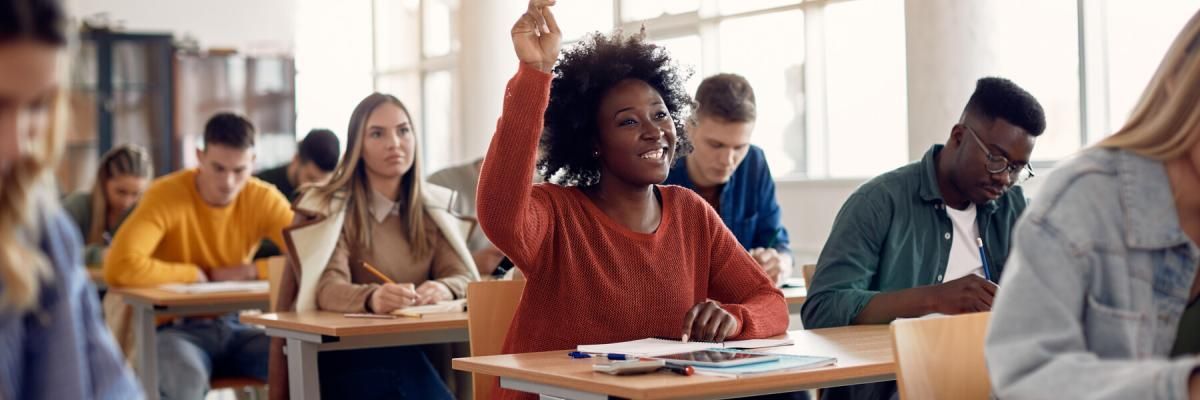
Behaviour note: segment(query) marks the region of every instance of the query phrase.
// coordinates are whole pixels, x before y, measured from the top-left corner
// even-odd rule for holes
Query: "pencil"
[[[366,270],[380,279],[384,282],[390,284],[395,284],[396,282],[389,278],[369,263],[365,261],[362,261],[362,265]]]

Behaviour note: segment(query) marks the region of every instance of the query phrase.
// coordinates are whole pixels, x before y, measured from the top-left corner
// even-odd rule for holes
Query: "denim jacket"
[[[21,230],[22,235],[37,243],[49,262],[53,278],[43,282],[38,302],[33,311],[20,313],[0,312],[0,399],[142,399],[143,395],[131,372],[125,364],[108,329],[102,320],[99,302],[94,289],[83,269],[79,234],[64,212],[55,206],[40,207],[38,216],[40,229],[35,238],[32,230]],[[4,281],[0,281],[0,293],[5,289]]]
[[[1200,259],[1200,248],[1182,231],[1163,163],[1121,150],[1091,149],[1064,163],[1051,176],[1018,223],[1014,236],[1014,249],[996,300],[986,344],[987,362],[995,396],[1004,399],[1054,398],[1187,399],[1189,376],[1200,364],[1196,356],[1168,358]]]

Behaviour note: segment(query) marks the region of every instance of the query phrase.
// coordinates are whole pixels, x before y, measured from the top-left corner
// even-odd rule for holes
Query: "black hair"
[[[57,46],[64,46],[67,42],[66,26],[67,22],[63,4],[58,0],[4,0],[0,5],[0,41],[6,41],[21,38],[31,39]]]
[[[674,122],[677,137],[675,153],[677,158],[685,155],[693,149],[684,128],[683,111],[691,103],[683,83],[691,74],[690,70],[681,70],[672,60],[664,47],[647,42],[642,35],[625,35],[620,32],[609,35],[592,32],[571,48],[564,50],[562,57],[553,70],[554,77],[551,86],[549,104],[545,113],[545,124],[540,143],[544,155],[538,163],[539,171],[546,181],[566,186],[590,186],[599,182],[600,162],[593,154],[599,142],[600,130],[596,115],[605,93],[625,79],[635,79],[643,81],[656,90],[662,98]]]
[[[310,131],[303,140],[299,143],[297,156],[301,162],[311,162],[323,171],[330,172],[336,168],[340,151],[340,143],[338,138],[331,130],[319,128]]]
[[[996,77],[986,77],[978,80],[975,89],[963,112],[992,119],[1000,118],[1023,129],[1031,135],[1036,137],[1042,134],[1046,127],[1045,115],[1042,106],[1032,95],[1014,83],[1007,79]]]
[[[227,112],[223,112],[214,115],[206,122],[204,130],[204,141],[206,150],[211,145],[218,144],[241,150],[255,147],[255,129],[251,122],[236,114]]]

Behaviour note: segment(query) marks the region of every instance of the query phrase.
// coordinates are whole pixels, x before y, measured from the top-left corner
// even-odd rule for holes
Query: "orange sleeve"
[[[507,86],[501,114],[481,171],[477,197],[477,213],[480,226],[490,240],[527,274],[532,275],[538,264],[536,255],[549,233],[552,205],[546,193],[538,190],[532,182],[537,153],[538,140],[544,124],[544,114],[548,104],[551,75],[522,64]]]
[[[713,209],[696,204],[692,209],[704,210],[705,226],[708,230],[710,255],[709,297],[722,303],[722,308],[734,315],[738,322],[739,332],[734,335],[734,339],[747,339],[771,337],[785,333],[789,323],[787,304],[780,290],[775,287],[759,266],[725,226]],[[692,202],[703,202],[696,194],[685,192]]]
[[[181,213],[172,212],[170,205],[179,202],[189,194],[171,190],[170,184],[149,189],[115,234],[103,268],[105,280],[110,284],[117,287],[140,286],[154,286],[170,283],[189,283],[197,281],[202,273],[200,267],[194,264],[163,261],[152,257],[167,230],[179,223],[178,219],[185,218]]]

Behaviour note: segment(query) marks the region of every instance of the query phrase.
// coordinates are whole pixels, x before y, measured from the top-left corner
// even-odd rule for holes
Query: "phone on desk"
[[[706,350],[701,350],[685,353],[680,353],[654,357],[672,364],[683,365],[690,365],[704,367],[731,367],[779,360],[779,356],[775,355],[734,351]]]
[[[636,360],[601,360],[593,365],[593,371],[605,373],[613,375],[628,375],[649,373],[654,372],[663,367],[666,363],[662,360],[652,359],[638,359]]]

